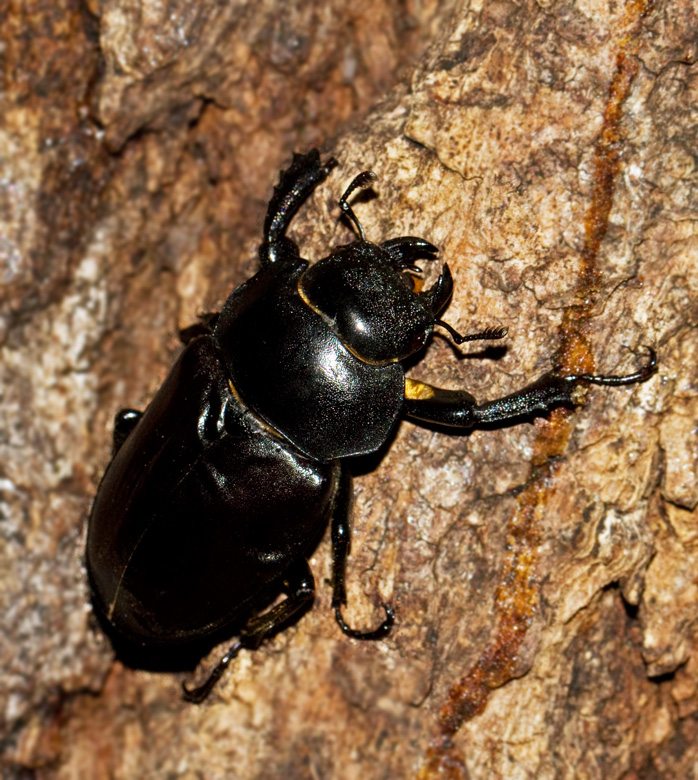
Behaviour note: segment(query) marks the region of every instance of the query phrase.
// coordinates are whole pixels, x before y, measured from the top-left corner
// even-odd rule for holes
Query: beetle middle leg
[[[208,335],[212,333],[219,318],[221,312],[205,312],[198,315],[197,320],[194,324],[179,330],[179,337],[182,344],[187,345],[196,338],[201,336]]]
[[[350,473],[346,466],[342,466],[337,494],[333,510],[331,534],[333,551],[333,560],[334,576],[332,606],[335,612],[336,620],[342,631],[351,638],[363,640],[374,640],[382,638],[388,634],[394,622],[394,610],[386,604],[382,605],[387,617],[375,630],[361,631],[351,628],[345,621],[342,615],[341,609],[347,602],[345,579],[346,573],[346,564],[350,549],[351,534],[350,521],[350,509],[352,494],[352,482]]]
[[[560,406],[576,406],[579,402],[579,389],[587,384],[618,386],[639,383],[651,377],[656,368],[656,352],[648,347],[648,357],[645,363],[637,372],[622,376],[613,376],[584,374],[564,376],[555,369],[521,390],[501,398],[479,404],[471,394],[461,390],[447,390],[409,379],[405,379],[405,411],[409,418],[462,429],[468,429],[481,425],[513,422],[522,418],[545,414]]]
[[[183,684],[183,698],[190,703],[201,703],[207,697],[230,663],[242,649],[256,650],[264,640],[276,634],[295,620],[312,605],[315,593],[315,585],[313,576],[307,561],[303,559],[297,563],[289,573],[284,583],[283,591],[287,597],[267,611],[252,616],[241,631],[237,639],[229,648],[202,685],[192,689]]]
[[[144,413],[134,409],[126,408],[119,411],[115,416],[114,420],[113,439],[113,454],[116,454],[131,433]]]

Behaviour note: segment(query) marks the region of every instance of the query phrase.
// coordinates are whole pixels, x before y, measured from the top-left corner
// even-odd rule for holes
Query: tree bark
[[[8,8],[3,20],[5,98],[0,146],[3,233],[0,245],[0,500],[2,637],[0,641],[0,766],[7,777],[360,778],[698,778],[698,478],[698,265],[695,97],[698,90],[698,17],[689,0],[670,3],[410,2],[301,3],[122,0],[33,2]],[[383,601],[396,605],[397,623],[387,640],[361,643],[343,636],[332,618],[329,539],[324,539],[310,561],[318,587],[314,610],[256,652],[241,654],[208,700],[198,707],[180,701],[181,676],[133,670],[119,663],[91,616],[82,558],[89,506],[109,458],[112,417],[120,407],[147,405],[180,347],[177,334],[254,272],[266,200],[291,152],[317,145],[341,163],[295,219],[291,232],[312,261],[351,237],[338,218],[337,198],[357,171],[376,171],[375,199],[359,199],[355,208],[370,241],[415,234],[435,243],[454,274],[456,292],[444,318],[462,333],[506,325],[505,347],[464,349],[435,336],[409,376],[488,400],[516,390],[551,368],[618,375],[634,371],[648,345],[659,353],[659,372],[645,384],[586,390],[578,408],[517,425],[457,435],[404,422],[380,454],[356,460],[348,623],[374,626]]]

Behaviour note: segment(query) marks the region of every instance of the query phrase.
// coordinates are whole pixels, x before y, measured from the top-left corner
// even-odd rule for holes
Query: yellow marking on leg
[[[412,379],[406,378],[404,395],[407,400],[425,400],[433,398],[435,394],[433,387],[424,383]]]

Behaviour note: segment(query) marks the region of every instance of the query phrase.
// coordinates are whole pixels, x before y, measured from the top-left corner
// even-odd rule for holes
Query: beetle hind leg
[[[237,656],[243,645],[241,641],[238,640],[231,646],[211,672],[203,684],[194,688],[190,688],[184,683],[182,683],[182,696],[184,700],[190,703],[200,704],[206,699],[232,660]]]
[[[385,613],[385,619],[376,629],[361,631],[350,627],[345,621],[342,615],[342,607],[346,606],[347,601],[345,580],[346,574],[346,564],[350,549],[351,533],[349,518],[352,492],[351,485],[351,476],[347,468],[342,468],[339,487],[333,511],[331,532],[333,552],[334,584],[332,603],[336,620],[343,633],[352,638],[362,640],[375,640],[385,637],[390,631],[394,622],[395,615],[394,610],[390,605],[382,604]]]
[[[284,590],[288,597],[267,611],[251,617],[235,641],[229,648],[201,686],[192,688],[182,685],[184,700],[193,703],[201,703],[206,699],[231,662],[242,649],[254,650],[258,648],[264,641],[277,633],[300,617],[313,603],[315,591],[314,579],[307,562],[303,559],[290,572],[284,584]]]

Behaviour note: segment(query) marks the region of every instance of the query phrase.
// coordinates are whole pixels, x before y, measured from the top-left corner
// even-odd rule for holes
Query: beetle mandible
[[[201,702],[241,648],[253,649],[297,618],[312,605],[315,584],[307,560],[330,522],[334,571],[332,605],[340,630],[355,639],[377,639],[388,634],[395,618],[392,607],[384,604],[385,618],[376,629],[360,631],[346,624],[341,611],[346,604],[345,572],[350,543],[351,474],[344,459],[380,449],[401,417],[463,430],[490,423],[513,423],[575,402],[575,391],[584,384],[625,385],[647,380],[656,368],[654,350],[637,372],[626,376],[566,375],[554,369],[518,392],[480,404],[465,390],[446,390],[406,378],[403,362],[423,349],[435,326],[443,327],[455,342],[503,338],[507,329],[491,329],[463,337],[439,318],[451,298],[454,283],[447,263],[432,287],[417,292],[415,281],[422,273],[417,260],[435,260],[438,249],[423,237],[397,237],[376,245],[368,240],[347,199],[357,189],[369,186],[376,176],[367,170],[354,178],[338,203],[358,237],[311,266],[285,232],[298,209],[338,163],[313,151],[297,156],[282,174],[268,206],[258,273],[231,293],[219,314],[209,316],[201,334],[189,341],[157,394],[144,412],[127,409],[116,414],[113,457],[101,482],[89,520],[86,558],[94,608],[121,657],[139,666],[171,669],[200,659],[214,644],[234,634],[237,638],[205,682],[195,689],[184,689],[187,700]]]

